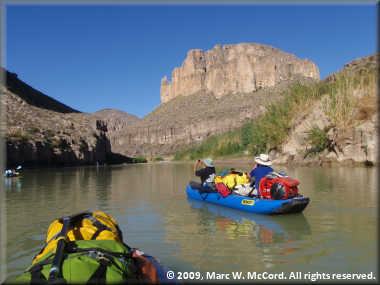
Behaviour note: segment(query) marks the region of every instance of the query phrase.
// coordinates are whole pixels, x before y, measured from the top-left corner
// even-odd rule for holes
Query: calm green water
[[[288,283],[312,281],[312,277],[325,278],[324,282],[358,282],[358,280],[338,280],[336,274],[370,274],[374,279],[359,281],[379,283],[378,260],[378,224],[379,212],[378,167],[356,167],[352,166],[326,167],[274,167],[275,171],[284,171],[290,176],[300,181],[300,193],[310,198],[310,203],[303,213],[280,216],[268,216],[248,213],[193,200],[187,198],[185,188],[190,180],[199,181],[192,173],[193,164],[162,164],[153,164],[24,170],[20,170],[22,177],[9,179],[3,178],[2,196],[3,226],[7,232],[2,244],[5,248],[3,272],[1,281],[15,277],[31,264],[32,259],[44,243],[48,227],[55,218],[87,210],[102,211],[114,217],[123,231],[125,243],[141,250],[159,259],[175,272],[200,272],[204,282],[218,282],[211,273],[230,274],[228,282],[233,278],[232,273],[242,273],[240,282],[277,281]],[[264,271],[270,274],[283,273],[287,280],[257,279]],[[233,167],[249,171],[253,165],[216,165],[217,172]],[[247,280],[254,272],[257,280]],[[292,279],[300,272],[302,279]],[[182,282],[194,283],[187,279]]]

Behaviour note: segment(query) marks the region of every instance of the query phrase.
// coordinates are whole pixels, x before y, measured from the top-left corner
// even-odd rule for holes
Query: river
[[[183,283],[231,281],[235,277],[234,282],[276,282],[293,283],[311,281],[357,283],[359,273],[362,282],[379,283],[378,261],[379,253],[378,235],[379,213],[378,167],[350,166],[299,167],[273,166],[275,172],[284,171],[290,176],[300,181],[299,190],[301,194],[310,198],[310,203],[303,213],[278,216],[270,216],[248,213],[194,200],[187,198],[185,188],[190,180],[199,181],[192,172],[193,163],[156,163],[145,164],[38,169],[20,169],[20,178],[3,178],[2,197],[2,242],[4,255],[1,281],[12,279],[28,267],[43,245],[49,225],[56,218],[87,210],[104,212],[115,218],[123,232],[124,242],[130,246],[135,247],[159,259],[178,275],[189,278],[192,272],[202,276],[203,280],[182,279]],[[216,173],[232,167],[249,171],[253,165],[228,165],[216,164]],[[288,279],[277,280],[282,275]]]

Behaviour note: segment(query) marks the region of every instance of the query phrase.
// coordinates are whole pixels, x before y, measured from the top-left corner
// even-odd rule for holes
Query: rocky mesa
[[[163,103],[145,117],[134,123],[110,134],[110,139],[113,151],[125,155],[133,157],[140,155],[146,156],[169,155],[185,148],[198,145],[206,140],[208,136],[229,132],[241,127],[249,120],[253,119],[265,111],[265,105],[275,99],[282,89],[286,88],[289,83],[297,80],[307,84],[319,80],[319,71],[316,65],[310,60],[300,60],[295,56],[270,46],[258,44],[244,44],[218,46],[212,50],[204,53],[200,50],[191,50],[181,68],[173,70],[173,82],[167,82],[163,79],[161,87],[161,98]]]
[[[212,92],[216,98],[220,98],[229,93],[247,93],[251,94],[260,89],[273,86],[296,75],[307,77],[315,79],[320,79],[318,67],[310,60],[306,59],[301,60],[294,55],[280,50],[274,47],[256,43],[241,43],[234,45],[217,45],[211,50],[204,52],[200,49],[191,50],[187,53],[187,57],[180,68],[175,68],[172,74],[172,82],[168,81],[166,76],[162,79],[160,92],[162,102],[166,102],[180,95],[187,96],[201,90],[207,92]]]

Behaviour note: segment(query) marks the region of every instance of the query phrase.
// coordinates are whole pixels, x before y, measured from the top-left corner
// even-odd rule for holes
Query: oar
[[[17,170],[21,169],[21,166],[19,166],[15,169]]]
[[[66,237],[68,231],[70,220],[69,216],[64,219],[63,227],[62,228],[60,237],[57,240],[57,244],[55,250],[55,255],[49,275],[48,283],[49,281],[49,283],[54,281],[57,277],[59,272],[59,266],[60,268],[63,252],[67,242]]]

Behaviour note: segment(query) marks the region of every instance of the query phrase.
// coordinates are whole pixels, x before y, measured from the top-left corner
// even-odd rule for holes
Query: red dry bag
[[[298,190],[297,186],[300,182],[290,177],[278,177],[273,179],[267,178],[269,177],[264,177],[259,181],[259,185],[260,193],[264,198],[280,200],[283,200],[291,198],[298,194]],[[279,189],[281,190],[281,195],[277,190]]]
[[[221,182],[215,184],[215,187],[222,196],[223,197],[227,197],[230,193],[231,195],[231,192],[228,187]]]

